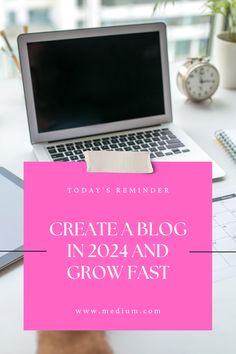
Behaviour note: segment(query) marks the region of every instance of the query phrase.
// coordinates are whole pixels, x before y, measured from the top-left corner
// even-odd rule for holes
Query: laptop
[[[164,23],[143,24],[97,28],[22,34],[18,38],[18,42],[30,136],[36,157],[40,161],[84,161],[84,151],[91,150],[149,151],[151,159],[161,161],[212,161],[210,157],[188,136],[172,122],[171,98],[169,76],[166,28]],[[224,171],[213,161],[213,179],[224,177]]]

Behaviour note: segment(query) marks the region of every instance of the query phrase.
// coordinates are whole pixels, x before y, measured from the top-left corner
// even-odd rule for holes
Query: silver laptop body
[[[82,161],[84,157],[83,152],[87,150],[120,150],[128,151],[149,150],[153,160],[168,161],[212,161],[210,157],[186,134],[172,123],[172,115],[167,47],[166,26],[162,23],[145,24],[73,30],[23,34],[18,37],[18,41],[30,137],[38,161]],[[224,177],[224,171],[213,161],[213,179]]]

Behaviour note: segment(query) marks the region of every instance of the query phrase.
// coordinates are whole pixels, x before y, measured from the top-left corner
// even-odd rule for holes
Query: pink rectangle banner
[[[29,330],[212,330],[212,196],[211,163],[206,162],[202,163],[181,162],[175,163],[153,163],[154,174],[87,173],[85,163],[27,163],[25,165],[25,207],[24,264],[24,329]]]

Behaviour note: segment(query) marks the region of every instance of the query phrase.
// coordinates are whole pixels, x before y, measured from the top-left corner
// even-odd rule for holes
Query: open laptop
[[[172,116],[167,47],[166,26],[162,23],[145,24],[39,33],[23,34],[18,37],[18,42],[30,135],[36,156],[39,161],[83,161],[85,150],[113,150],[130,151],[149,150],[152,160],[169,161],[212,161],[209,156],[181,130],[172,123]],[[213,178],[224,177],[224,172],[217,164],[213,162]]]

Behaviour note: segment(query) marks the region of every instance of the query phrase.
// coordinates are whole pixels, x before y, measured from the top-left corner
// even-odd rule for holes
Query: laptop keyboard
[[[102,150],[131,151],[149,151],[152,159],[161,157],[189,152],[190,150],[167,128],[160,129],[156,129],[148,131],[139,131],[134,133],[130,133],[87,140],[68,143],[51,145],[46,148],[53,161],[84,161],[84,151],[89,150],[99,151]]]

